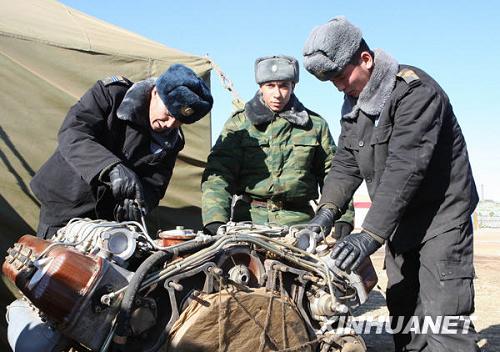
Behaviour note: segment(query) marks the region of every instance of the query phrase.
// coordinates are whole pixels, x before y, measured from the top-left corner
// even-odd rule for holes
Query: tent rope
[[[240,109],[244,107],[244,102],[234,87],[234,84],[222,70],[210,57],[206,56],[207,59],[210,63],[213,69],[218,76],[224,89],[230,92],[232,96],[232,103],[235,108]]]

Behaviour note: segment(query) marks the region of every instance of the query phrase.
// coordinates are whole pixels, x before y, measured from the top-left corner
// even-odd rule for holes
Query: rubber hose
[[[129,324],[132,308],[138,291],[142,282],[150,270],[155,266],[163,264],[172,257],[172,253],[169,252],[159,251],[147,258],[138,268],[131,280],[122,300],[119,313],[117,317],[117,326],[115,334],[116,335],[121,337],[128,336],[129,332]]]
[[[160,265],[172,258],[175,252],[182,253],[207,246],[207,242],[186,242],[186,243],[176,248],[176,251],[167,249],[163,251],[156,252],[145,260],[137,269],[132,278],[122,300],[119,313],[117,317],[117,327],[115,333],[115,337],[119,337],[114,342],[118,344],[126,343],[126,338],[129,334],[129,325],[132,309],[136,296],[141,284],[151,269],[155,266]],[[211,242],[215,241],[217,237],[213,237]]]

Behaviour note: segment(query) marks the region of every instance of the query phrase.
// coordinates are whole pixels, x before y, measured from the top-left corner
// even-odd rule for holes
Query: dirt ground
[[[500,229],[480,229],[475,232],[474,255],[476,276],[475,283],[475,312],[473,316],[473,321],[480,338],[479,344],[483,351],[494,352],[500,352],[500,277],[499,273],[500,267]],[[379,279],[378,287],[370,294],[369,301],[355,314],[361,317],[369,316],[375,319],[380,316],[388,316],[389,314],[385,306],[384,294],[387,282],[385,273],[382,269],[383,261],[383,250],[380,250],[371,257]],[[369,352],[393,351],[392,337],[388,334],[380,335],[372,334],[363,336],[367,345]]]

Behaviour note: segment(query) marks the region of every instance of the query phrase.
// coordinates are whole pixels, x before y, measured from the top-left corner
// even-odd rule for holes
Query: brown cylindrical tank
[[[78,315],[78,310],[86,296],[92,289],[100,276],[103,263],[101,258],[88,256],[67,247],[59,245],[50,248],[42,261],[34,262],[41,252],[49,246],[51,242],[29,235],[25,235],[10,249],[2,268],[4,275],[12,281],[25,295],[38,308],[57,323],[68,324]]]

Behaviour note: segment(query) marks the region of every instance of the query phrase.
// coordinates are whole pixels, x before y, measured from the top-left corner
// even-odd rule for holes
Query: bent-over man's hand
[[[119,204],[116,205],[114,212],[114,216],[116,220],[120,222],[123,221],[135,221],[140,222],[142,219],[142,212],[145,216],[145,209],[140,206],[136,201],[127,198],[122,200]]]
[[[140,206],[144,206],[144,193],[142,185],[140,180],[136,173],[128,168],[122,164],[118,164],[113,167],[109,173],[109,177],[111,184],[111,189],[114,197],[118,200],[127,199],[134,200],[138,202]]]
[[[328,236],[330,233],[335,220],[337,214],[333,209],[325,207],[321,207],[313,218],[308,224],[309,229],[318,233],[322,230],[325,236]]]
[[[334,232],[333,237],[338,240],[342,240],[343,239],[352,232],[353,229],[353,225],[347,222],[343,221],[336,221],[334,227]]]
[[[331,258],[335,259],[335,265],[342,270],[349,271],[356,270],[364,260],[367,257],[373,253],[379,248],[381,247],[381,243],[369,234],[363,231],[362,233],[350,234],[336,244],[331,254]]]
[[[331,231],[336,216],[336,212],[330,208],[322,207],[304,228],[294,235],[298,240],[296,246],[301,249],[308,251],[311,251],[315,249],[317,243],[321,238],[319,235],[323,230],[324,236],[328,236]]]

